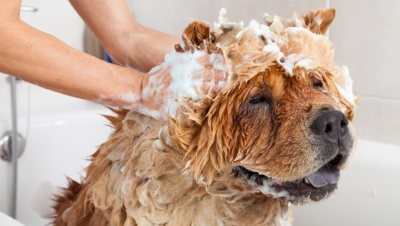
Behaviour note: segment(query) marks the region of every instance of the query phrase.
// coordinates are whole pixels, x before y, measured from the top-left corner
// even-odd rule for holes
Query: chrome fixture
[[[7,131],[1,138],[0,136],[0,155],[1,159],[5,161],[10,162],[12,161],[12,157],[13,153],[12,148],[12,133],[11,131]],[[17,158],[18,158],[23,154],[25,146],[25,141],[21,134],[18,133],[17,138]]]
[[[38,8],[34,7],[26,6],[21,6],[20,9],[20,11],[27,12],[34,12],[38,11]]]

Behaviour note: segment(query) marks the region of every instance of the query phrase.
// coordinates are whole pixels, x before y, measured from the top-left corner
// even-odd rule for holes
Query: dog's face
[[[228,197],[228,194],[261,192],[265,195],[281,198],[297,203],[311,199],[316,201],[326,197],[336,189],[340,174],[340,170],[345,165],[354,146],[354,134],[351,124],[355,105],[353,96],[349,97],[349,80],[346,69],[338,67],[333,63],[333,51],[330,42],[322,36],[333,19],[334,10],[310,12],[304,16],[295,18],[300,25],[293,26],[290,20],[272,19],[267,28],[253,22],[250,27],[241,31],[239,35],[225,35],[237,39],[224,42],[228,45],[222,48],[226,63],[230,69],[230,79],[224,89],[212,98],[205,98],[199,103],[191,102],[182,108],[176,119],[171,119],[169,123],[169,136],[173,145],[174,152],[182,154],[186,172],[190,173],[213,194]],[[219,37],[212,37],[213,40],[223,39],[223,35],[234,29],[223,31]]]
[[[353,133],[348,117],[341,111],[341,107],[336,102],[326,84],[332,82],[329,74],[323,74],[305,73],[301,76],[287,77],[280,66],[272,66],[265,73],[260,73],[245,83],[237,87],[225,97],[224,103],[231,102],[225,113],[231,120],[230,125],[225,127],[223,132],[231,137],[228,142],[230,148],[229,152],[234,155],[229,163],[236,175],[251,184],[264,193],[288,199],[292,201],[303,201],[307,198],[318,200],[324,197],[335,189],[339,178],[339,170],[346,162],[353,147]]]

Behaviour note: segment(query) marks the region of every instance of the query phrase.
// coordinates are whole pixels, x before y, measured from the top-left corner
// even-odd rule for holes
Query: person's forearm
[[[183,76],[187,79],[183,81],[172,77],[170,73],[174,66],[178,67],[182,66],[173,61],[165,64],[148,75],[131,69],[111,64],[72,48],[51,35],[44,33],[19,20],[19,12],[22,1],[14,0],[0,0],[0,12],[0,71],[20,78],[34,84],[62,93],[80,98],[121,107],[139,112],[166,121],[170,105],[183,92],[170,87],[176,87],[178,83],[180,87],[187,87],[183,83],[196,92],[201,93],[220,87],[219,81],[225,81],[227,73],[223,70],[216,69],[213,65],[218,62],[218,57],[212,57],[204,52],[197,58],[188,57],[189,61],[184,61],[181,63],[192,69],[191,65],[204,65],[203,70],[195,70],[191,73],[183,75],[179,73],[177,77]],[[140,52],[134,51],[139,62],[147,62],[147,66],[151,67],[161,62],[156,62],[149,53],[140,56]],[[142,50],[153,47],[155,52],[160,50],[153,46],[153,42],[147,42],[144,38],[137,49]],[[147,32],[143,37],[148,35],[156,45],[163,38]],[[203,84],[199,87],[197,82],[193,82],[193,79]],[[89,2],[94,0],[78,0],[82,2]],[[161,46],[168,46],[164,42]],[[99,1],[109,1],[107,0],[95,0]],[[181,57],[184,55],[176,53]]]
[[[136,22],[132,16],[126,4],[125,0],[70,0],[70,2],[86,23],[99,39],[102,45],[110,55],[114,62],[120,65],[129,66],[146,72],[155,66],[163,62],[165,54],[173,50],[175,44],[179,43],[179,39],[164,33],[151,29],[143,27]]]
[[[136,95],[140,98],[141,85],[144,75],[139,72],[107,63],[89,55],[72,48],[52,36],[37,30],[31,27],[18,19],[18,17],[8,17],[3,19],[0,23],[0,71],[20,78],[43,87],[49,89],[69,95],[84,99],[96,101],[106,104],[117,105],[122,106],[136,104],[123,97],[129,95]]]

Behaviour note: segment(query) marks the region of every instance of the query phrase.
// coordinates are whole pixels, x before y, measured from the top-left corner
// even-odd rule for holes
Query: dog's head
[[[347,67],[337,67],[333,60],[333,49],[331,43],[324,35],[333,19],[335,12],[333,9],[311,11],[301,17],[296,15],[291,19],[266,16],[266,26],[253,21],[244,30],[240,24],[228,22],[222,15],[214,31],[210,32],[209,25],[199,22],[193,22],[185,31],[182,43],[176,49],[181,52],[200,50],[215,54],[222,54],[230,78],[220,93],[206,95],[200,100],[195,101],[185,98],[175,116],[170,118],[164,141],[165,148],[182,161],[185,172],[192,174],[199,183],[207,187],[208,191],[216,195],[230,196],[238,192],[261,192],[266,195],[284,199],[294,202],[303,202],[309,200],[319,200],[327,196],[336,189],[340,171],[346,163],[354,146],[354,134],[351,123],[355,106],[355,99],[351,90],[352,83],[348,75]]]

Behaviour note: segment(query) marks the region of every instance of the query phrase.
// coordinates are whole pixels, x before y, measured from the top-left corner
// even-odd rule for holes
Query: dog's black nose
[[[335,110],[331,110],[322,113],[315,119],[311,125],[311,130],[314,134],[319,136],[328,143],[335,144],[339,146],[342,146],[349,132],[348,126],[349,122],[346,116],[342,112]]]

